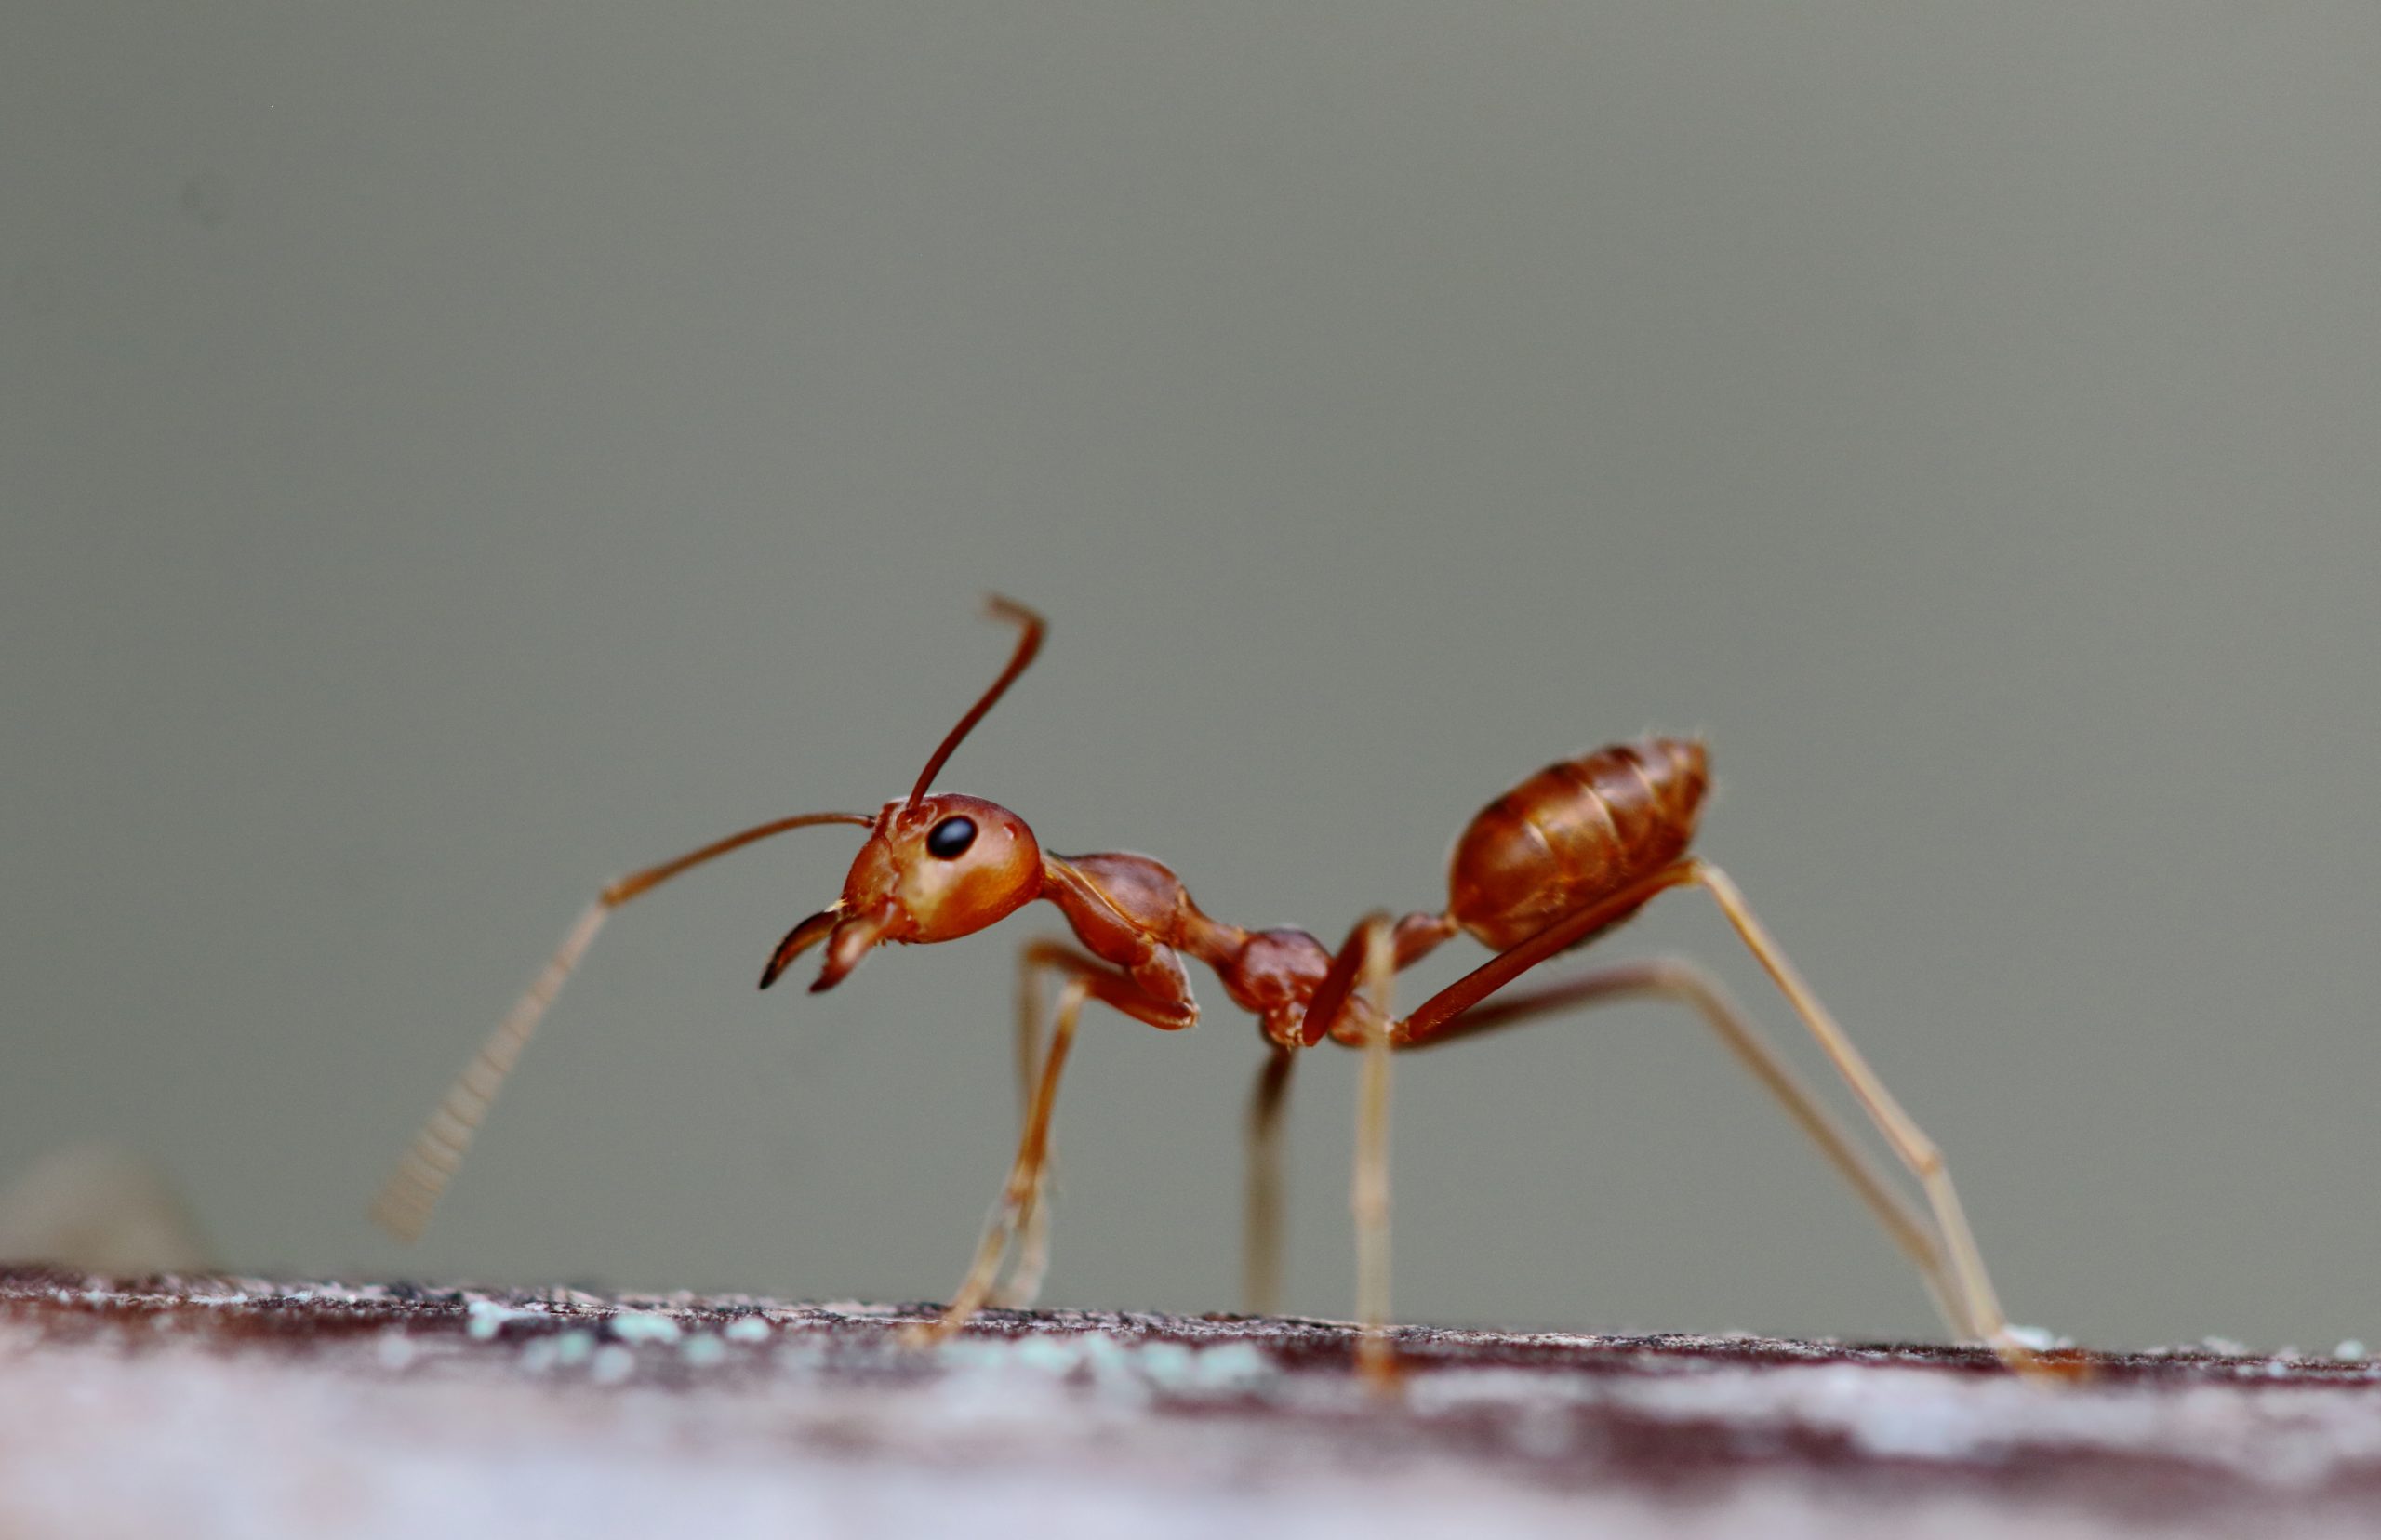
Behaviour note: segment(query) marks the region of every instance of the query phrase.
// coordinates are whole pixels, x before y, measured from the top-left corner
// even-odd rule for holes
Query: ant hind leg
[[[1709,973],[1685,958],[1658,958],[1614,965],[1485,1002],[1447,1022],[1442,1030],[1402,1045],[1410,1049],[1433,1048],[1561,1012],[1653,998],[1673,1001],[1695,1009],[1749,1074],[1766,1089],[1856,1194],[1891,1240],[1917,1268],[1938,1311],[1954,1335],[1965,1339],[1982,1334],[1965,1312],[1963,1292],[1949,1268],[1942,1240],[1933,1222],[1901,1195],[1765,1035]]]
[[[1902,1108],[1752,913],[1741,893],[1723,871],[1700,860],[1690,860],[1688,880],[1709,891],[1726,919],[1820,1044],[1895,1152],[1922,1185],[1939,1227],[1970,1332],[2015,1369],[2034,1370],[2045,1368],[2038,1355],[2012,1331],[2001,1307],[1939,1148]]]

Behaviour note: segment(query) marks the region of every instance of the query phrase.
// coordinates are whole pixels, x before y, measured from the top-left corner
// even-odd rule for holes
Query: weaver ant
[[[1642,995],[1674,999],[1694,1008],[1829,1159],[1915,1265],[1954,1335],[1988,1344],[2014,1367],[2039,1363],[2005,1321],[1938,1148],[1899,1106],[1718,868],[1687,854],[1709,777],[1701,742],[1653,737],[1553,763],[1486,805],[1455,843],[1446,911],[1365,916],[1336,953],[1300,929],[1248,931],[1204,914],[1170,869],[1142,855],[1052,856],[1018,815],[978,797],[928,792],[938,771],[1039,652],[1045,623],[1026,607],[995,596],[990,611],[1022,633],[1004,670],[935,750],[908,796],[871,814],[812,813],[765,823],[615,882],[598,896],[434,1111],[375,1203],[375,1217],[404,1240],[417,1235],[539,1019],[610,911],[687,870],[781,831],[828,823],[869,830],[836,902],[789,931],[761,974],[765,989],[807,949],[825,948],[813,993],[835,987],[879,944],[940,942],[980,931],[1038,898],[1056,903],[1081,946],[1038,939],[1022,948],[1018,1054],[1025,1126],[1010,1173],[962,1286],[937,1320],[911,1329],[912,1341],[945,1337],[993,1298],[1011,1258],[1002,1302],[1031,1302],[1046,1256],[1043,1192],[1054,1102],[1083,1004],[1092,999],[1162,1030],[1186,1029],[1198,1020],[1183,955],[1213,968],[1233,1003],[1257,1016],[1270,1051],[1250,1106],[1246,1294],[1253,1312],[1272,1308],[1278,1282],[1279,1121],[1297,1055],[1326,1040],[1363,1051],[1352,1201],[1358,1228],[1360,1361],[1375,1379],[1390,1378],[1387,1134],[1390,1053],[1443,1044],[1568,1008]],[[1536,966],[1619,924],[1663,890],[1702,887],[1816,1038],[1928,1201],[1925,1214],[1899,1195],[1710,975],[1682,959],[1629,962],[1490,1000]],[[1401,1018],[1390,1008],[1391,977],[1463,931],[1497,954]],[[1041,1044],[1037,981],[1046,973],[1065,979],[1046,1049]]]

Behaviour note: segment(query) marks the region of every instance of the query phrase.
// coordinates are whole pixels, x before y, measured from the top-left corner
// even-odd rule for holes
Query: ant
[[[690,869],[782,831],[841,823],[869,830],[835,903],[794,925],[769,958],[759,983],[766,989],[806,950],[824,947],[813,993],[834,988],[880,943],[938,943],[983,930],[1038,898],[1057,904],[1081,946],[1040,938],[1022,948],[1018,1049],[1025,1122],[1014,1162],[964,1281],[939,1317],[909,1330],[913,1343],[946,1338],[987,1303],[1030,1303],[1046,1260],[1046,1178],[1054,1103],[1083,1005],[1093,1000],[1161,1030],[1188,1029],[1200,1016],[1182,959],[1187,954],[1215,970],[1232,1003],[1257,1016],[1269,1052],[1250,1104],[1246,1288],[1251,1311],[1270,1312],[1278,1294],[1279,1123],[1297,1054],[1326,1040],[1363,1051],[1353,1197],[1358,1237],[1360,1364],[1377,1384],[1395,1377],[1388,1334],[1388,1118],[1391,1053],[1437,1046],[1576,1007],[1650,995],[1691,1006],[1810,1137],[1918,1269],[1954,1336],[1988,1344],[2013,1368],[2042,1367],[2004,1319],[1939,1150],[1894,1098],[1719,869],[1687,853],[1709,777],[1701,741],[1651,737],[1555,763],[1483,808],[1454,845],[1446,911],[1366,915],[1336,953],[1301,929],[1246,930],[1205,915],[1169,868],[1138,854],[1050,855],[1018,816],[984,799],[928,790],[950,756],[1037,656],[1046,624],[1029,608],[995,595],[989,611],[1021,632],[1004,670],[935,750],[907,797],[870,814],[818,812],[765,823],[614,882],[597,896],[429,1118],[374,1205],[375,1218],[402,1240],[417,1236],[533,1029],[611,911]],[[1900,1196],[1711,975],[1682,959],[1629,962],[1493,999],[1527,972],[1619,924],[1662,891],[1703,888],[1817,1041],[1928,1201],[1925,1214]],[[1401,1018],[1390,1008],[1391,977],[1462,931],[1497,954]],[[1041,1042],[1038,983],[1045,974],[1064,979],[1046,1049]]]

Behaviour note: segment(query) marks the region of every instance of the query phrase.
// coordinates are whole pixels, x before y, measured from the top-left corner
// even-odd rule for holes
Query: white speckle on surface
[[[635,1361],[632,1350],[618,1344],[605,1345],[594,1353],[590,1367],[590,1376],[595,1383],[606,1385],[618,1384],[626,1380],[633,1372]]]
[[[1084,1361],[1096,1387],[1127,1404],[1145,1403],[1152,1394],[1151,1383],[1138,1372],[1137,1354],[1112,1336],[1095,1332],[1080,1338]]]
[[[881,1317],[782,1306],[741,1354],[725,1346],[737,1305],[536,1295],[544,1321],[510,1340],[471,1341],[443,1304],[390,1301],[371,1335],[347,1337],[353,1312],[322,1311],[338,1332],[252,1346],[247,1324],[208,1308],[184,1316],[186,1330],[122,1353],[121,1333],[55,1334],[45,1321],[56,1293],[33,1282],[15,1321],[0,1291],[0,1533],[157,1533],[179,1528],[263,1535],[323,1533],[322,1493],[355,1494],[351,1534],[479,1533],[515,1515],[571,1534],[681,1533],[691,1511],[717,1536],[821,1533],[1195,1536],[1217,1533],[1396,1540],[1483,1531],[1717,1540],[1722,1534],[2080,1540],[2187,1533],[2256,1533],[2263,1540],[2340,1540],[2371,1533],[2369,1494],[2381,1476],[2381,1410],[2373,1369],[2165,1350],[2148,1369],[2116,1359],[2104,1377],[2053,1384],[1987,1372],[1982,1361],[1869,1347],[1829,1361],[1807,1344],[1759,1341],[1757,1353],[1718,1354],[1715,1338],[1603,1338],[1417,1329],[1402,1405],[1388,1408],[1343,1365],[1298,1350],[1344,1328],[1316,1321],[1264,1325],[1058,1312],[918,1353],[890,1345]],[[613,1311],[672,1313],[681,1331],[672,1352],[603,1340],[599,1321]],[[2038,1481],[2046,1454],[2080,1473],[2071,1484]],[[1825,1451],[1818,1482],[1794,1476],[1804,1446]],[[671,1374],[716,1356],[753,1374]],[[360,1377],[378,1359],[437,1372]],[[585,1376],[544,1373],[568,1361],[592,1365]],[[119,1439],[127,1419],[159,1436]]]
[[[724,1328],[721,1334],[728,1340],[742,1343],[758,1343],[765,1340],[771,1335],[771,1328],[762,1317],[747,1316],[736,1320]]]
[[[611,1335],[619,1341],[626,1343],[670,1343],[678,1341],[683,1334],[680,1324],[671,1317],[652,1312],[640,1312],[617,1314],[606,1323]]]
[[[2047,1328],[2012,1323],[2005,1328],[2006,1334],[2025,1348],[2037,1351],[2049,1351],[2057,1347],[2060,1340],[2055,1333]]]
[[[1083,1350],[1077,1339],[1050,1337],[1004,1343],[1002,1354],[980,1361],[989,1363],[1004,1358],[1019,1368],[1057,1376],[1068,1375],[1084,1363]]]
[[[2333,1351],[2333,1357],[2343,1361],[2360,1361],[2369,1357],[2366,1346],[2361,1339],[2349,1338],[2340,1342]]]
[[[2250,1350],[2245,1345],[2236,1340],[2219,1336],[2210,1335],[2201,1339],[2201,1346],[2209,1352],[2228,1357],[2244,1357],[2249,1355]]]
[[[941,1345],[937,1353],[941,1365],[958,1375],[1014,1375],[1021,1372],[1056,1382],[1086,1377],[1095,1390],[1124,1406],[1144,1406],[1159,1396],[1179,1399],[1252,1394],[1278,1379],[1282,1372],[1253,1343],[1239,1341],[1203,1347],[1162,1340],[1140,1341],[1097,1333],[1013,1338],[959,1338]]]
[[[1281,1370],[1251,1342],[1236,1342],[1205,1348],[1197,1355],[1192,1379],[1197,1388],[1207,1393],[1246,1393],[1280,1376]]]
[[[1143,1344],[1137,1354],[1137,1369],[1153,1385],[1162,1389],[1169,1389],[1179,1386],[1187,1380],[1195,1361],[1195,1350],[1185,1345],[1172,1342],[1158,1341]]]

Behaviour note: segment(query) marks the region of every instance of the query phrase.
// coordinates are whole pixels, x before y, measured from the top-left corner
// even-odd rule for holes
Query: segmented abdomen
[[[1465,930],[1494,949],[1509,949],[1563,916],[1640,881],[1678,858],[1690,843],[1708,780],[1706,751],[1699,741],[1654,737],[1607,748],[1546,767],[1483,808],[1458,838],[1450,863],[1450,913]]]

